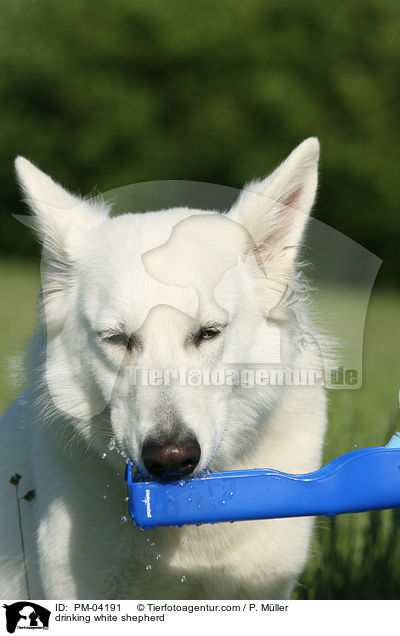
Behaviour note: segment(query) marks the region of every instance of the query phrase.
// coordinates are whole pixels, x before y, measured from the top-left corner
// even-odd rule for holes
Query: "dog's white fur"
[[[37,331],[30,352],[30,386],[7,410],[1,422],[0,501],[0,598],[24,598],[26,594],[16,514],[15,491],[8,478],[16,472],[22,474],[21,490],[36,489],[36,499],[21,504],[31,590],[33,598],[175,598],[288,598],[306,561],[312,526],[312,518],[255,521],[211,526],[155,529],[147,533],[119,520],[126,512],[123,459],[115,451],[100,459],[111,437],[146,475],[141,456],[142,443],[148,434],[175,430],[175,414],[198,439],[202,454],[196,471],[271,467],[299,474],[319,468],[326,421],[326,400],[321,386],[255,387],[131,386],[129,368],[133,364],[154,369],[243,367],[258,352],[272,350],[279,335],[282,364],[306,369],[318,366],[314,349],[299,347],[299,330],[312,330],[307,305],[299,300],[294,309],[279,301],[287,288],[299,290],[295,260],[317,187],[318,140],[311,138],[303,142],[267,179],[249,184],[231,210],[225,215],[186,208],[109,218],[107,206],[71,195],[22,157],[16,160],[17,175],[33,213],[34,226],[43,244],[41,303]],[[215,322],[227,324],[220,336],[195,347],[188,338],[199,326]],[[109,331],[122,329],[140,334],[141,346],[126,355],[124,347],[104,337]],[[270,328],[265,328],[267,315],[273,318]]]

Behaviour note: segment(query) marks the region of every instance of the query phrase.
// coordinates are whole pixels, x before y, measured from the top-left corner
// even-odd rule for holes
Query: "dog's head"
[[[242,386],[243,370],[286,361],[292,350],[282,340],[285,318],[284,304],[279,301],[293,278],[296,254],[315,195],[317,181],[318,141],[312,137],[301,144],[267,179],[249,184],[227,214],[180,208],[142,214],[127,214],[110,218],[108,207],[99,200],[86,200],[69,193],[23,158],[15,160],[18,177],[34,215],[31,221],[43,245],[42,276],[42,327],[45,334],[43,378],[56,411],[66,413],[80,434],[102,451],[111,436],[146,476],[197,474],[207,467],[224,468],[247,450],[248,441],[274,406],[281,390],[276,387]]]

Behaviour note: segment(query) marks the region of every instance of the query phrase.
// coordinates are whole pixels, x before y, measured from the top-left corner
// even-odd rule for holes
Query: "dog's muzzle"
[[[145,467],[151,475],[157,478],[177,479],[190,474],[194,471],[200,460],[201,450],[198,441],[193,435],[179,440],[169,437],[148,439],[144,441],[142,452],[142,460]]]

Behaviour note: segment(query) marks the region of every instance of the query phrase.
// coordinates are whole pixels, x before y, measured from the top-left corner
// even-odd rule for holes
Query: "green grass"
[[[381,511],[317,519],[311,556],[307,569],[296,588],[295,599],[398,599],[400,595],[400,509]],[[330,391],[329,427],[325,445],[324,462],[329,461],[340,454],[353,449],[355,444],[360,447],[386,444],[392,433],[400,429],[400,413],[398,401],[398,394],[400,383],[399,361],[400,345],[400,295],[395,293],[373,292],[368,311],[364,336],[363,383],[362,389]]]
[[[295,599],[394,599],[400,597],[400,509],[392,510],[341,516],[334,519],[318,518],[314,538],[311,556],[307,569],[296,588]],[[386,292],[375,292],[368,310],[364,343],[363,383],[362,389],[330,391],[329,429],[325,445],[324,461],[328,461],[340,454],[353,449],[356,443],[359,447],[386,443],[391,433],[400,428],[400,412],[398,407],[400,334],[400,294]],[[20,390],[10,376],[8,358],[23,352],[26,342],[33,330],[35,314],[36,298],[40,283],[38,263],[5,261],[0,261],[0,288],[3,301],[0,314],[0,412]]]
[[[2,301],[0,308],[0,414],[5,408],[20,391],[20,377],[19,370],[22,365],[26,345],[33,332],[35,319],[37,296],[40,286],[40,280],[39,263],[32,261],[27,261],[0,260],[0,290]]]

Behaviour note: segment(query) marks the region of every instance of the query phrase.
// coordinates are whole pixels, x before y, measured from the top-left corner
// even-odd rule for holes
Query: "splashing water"
[[[111,438],[111,439],[108,444],[108,450],[112,451],[113,450],[117,447],[116,446],[115,438]]]

